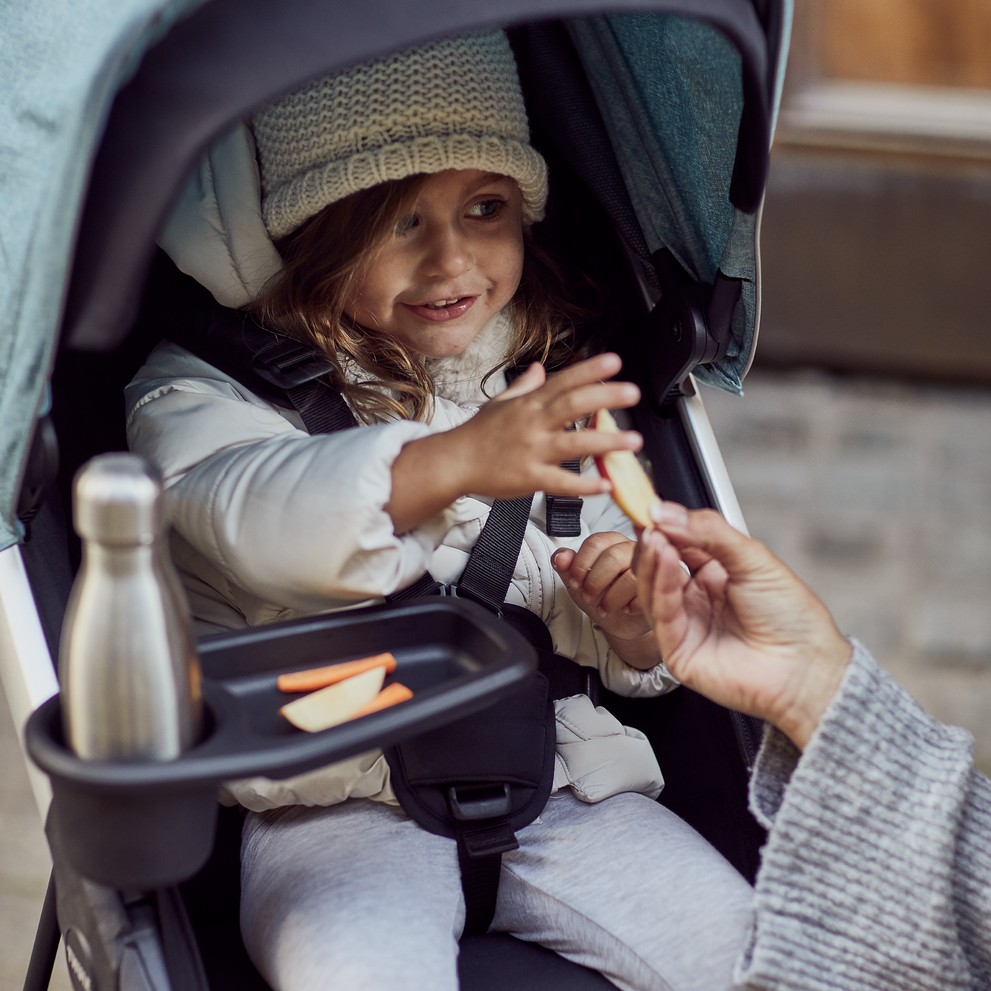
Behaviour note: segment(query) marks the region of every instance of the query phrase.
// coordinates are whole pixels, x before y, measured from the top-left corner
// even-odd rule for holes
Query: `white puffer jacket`
[[[427,570],[442,583],[458,579],[487,516],[491,500],[467,495],[413,531],[397,536],[385,507],[391,496],[391,466],[405,442],[465,423],[485,400],[480,378],[506,356],[511,330],[506,313],[496,316],[462,355],[430,362],[438,397],[429,423],[393,421],[315,437],[307,434],[296,412],[265,402],[236,381],[177,345],[165,342],[156,347],[125,391],[128,446],[160,466],[166,487],[166,507],[174,529],[170,546],[201,632],[259,625],[290,617],[368,604],[411,583]],[[578,547],[590,533],[614,529],[632,536],[629,522],[607,495],[585,499],[580,538],[549,538],[544,531],[545,498],[537,494],[507,600],[533,610],[549,626],[556,652],[598,669],[607,688],[626,696],[659,695],[677,685],[662,663],[645,672],[629,667],[610,649],[602,631],[575,605],[550,563],[558,547]],[[254,173],[237,148],[251,148],[238,130],[209,155],[168,228],[165,245],[184,269],[219,294],[207,268],[217,269],[216,245],[230,242],[230,232],[217,236],[224,198]],[[247,807],[258,810],[285,804],[332,804],[351,796],[394,801],[385,760],[375,752],[283,782],[256,779],[231,785],[231,793]],[[646,741],[628,730],[631,760],[642,768],[643,791],[658,793],[661,781]],[[590,739],[617,733],[595,724],[595,710],[573,708],[566,734],[575,768],[576,719],[592,720],[576,731]],[[257,190],[242,190],[240,214],[251,215],[244,203],[258,202]],[[506,387],[501,372],[488,380],[490,394]],[[597,768],[596,794],[605,797],[594,753],[588,766]],[[629,790],[630,767],[616,778]],[[235,159],[225,170],[221,152]],[[227,267],[237,273],[236,252]],[[203,257],[211,257],[210,266],[197,267]]]

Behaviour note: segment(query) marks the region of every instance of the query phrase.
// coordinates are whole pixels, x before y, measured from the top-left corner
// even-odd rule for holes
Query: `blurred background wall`
[[[762,322],[755,363],[741,400],[705,389],[705,400],[751,532],[778,553],[826,601],[844,632],[860,638],[933,715],[974,733],[978,766],[991,774],[991,276],[991,0],[796,0],[796,22],[762,223]]]
[[[796,0],[796,23],[763,220],[764,306],[758,362],[766,367],[808,365],[844,371],[865,371],[943,381],[991,382],[991,290],[991,2],[987,0]]]

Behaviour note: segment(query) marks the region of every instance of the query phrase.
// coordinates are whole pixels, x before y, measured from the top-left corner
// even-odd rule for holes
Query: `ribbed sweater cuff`
[[[866,989],[945,989],[970,987],[969,971],[957,938],[953,886],[955,850],[972,772],[972,738],[964,731],[935,722],[855,641],[853,657],[840,688],[802,754],[778,731],[767,732],[750,789],[754,814],[771,827],[755,889],[755,920],[751,943],[739,962],[736,978],[746,987],[858,991]]]

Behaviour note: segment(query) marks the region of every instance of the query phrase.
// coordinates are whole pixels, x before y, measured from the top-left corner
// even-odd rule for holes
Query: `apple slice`
[[[347,721],[359,710],[376,698],[380,691],[386,674],[386,666],[380,665],[302,697],[280,708],[280,713],[296,727],[309,732],[318,732]]]
[[[612,483],[612,497],[619,506],[638,527],[649,528],[654,525],[649,514],[650,507],[661,502],[650,480],[632,451],[610,451],[595,457],[597,467],[601,475]],[[602,432],[619,433],[619,428],[608,410],[602,408],[592,417],[591,428]]]
[[[383,666],[388,674],[396,670],[397,662],[391,651],[353,661],[338,663],[323,667],[296,672],[279,676],[277,683],[279,690],[288,693],[293,693],[313,691],[341,681],[375,667]]]

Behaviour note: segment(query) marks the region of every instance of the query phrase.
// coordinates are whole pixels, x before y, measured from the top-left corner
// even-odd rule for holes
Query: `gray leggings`
[[[457,991],[457,945],[465,919],[455,842],[426,832],[397,809],[360,799],[327,808],[290,807],[248,816],[243,833],[241,927],[249,954],[275,991]],[[550,948],[579,963],[596,969],[625,991],[722,991],[731,987],[734,961],[743,947],[750,921],[752,889],[724,858],[684,822],[658,804],[636,793],[622,793],[595,805],[580,802],[567,790],[552,797],[538,820],[518,833],[520,849],[504,855],[497,907],[491,931],[504,931]]]

